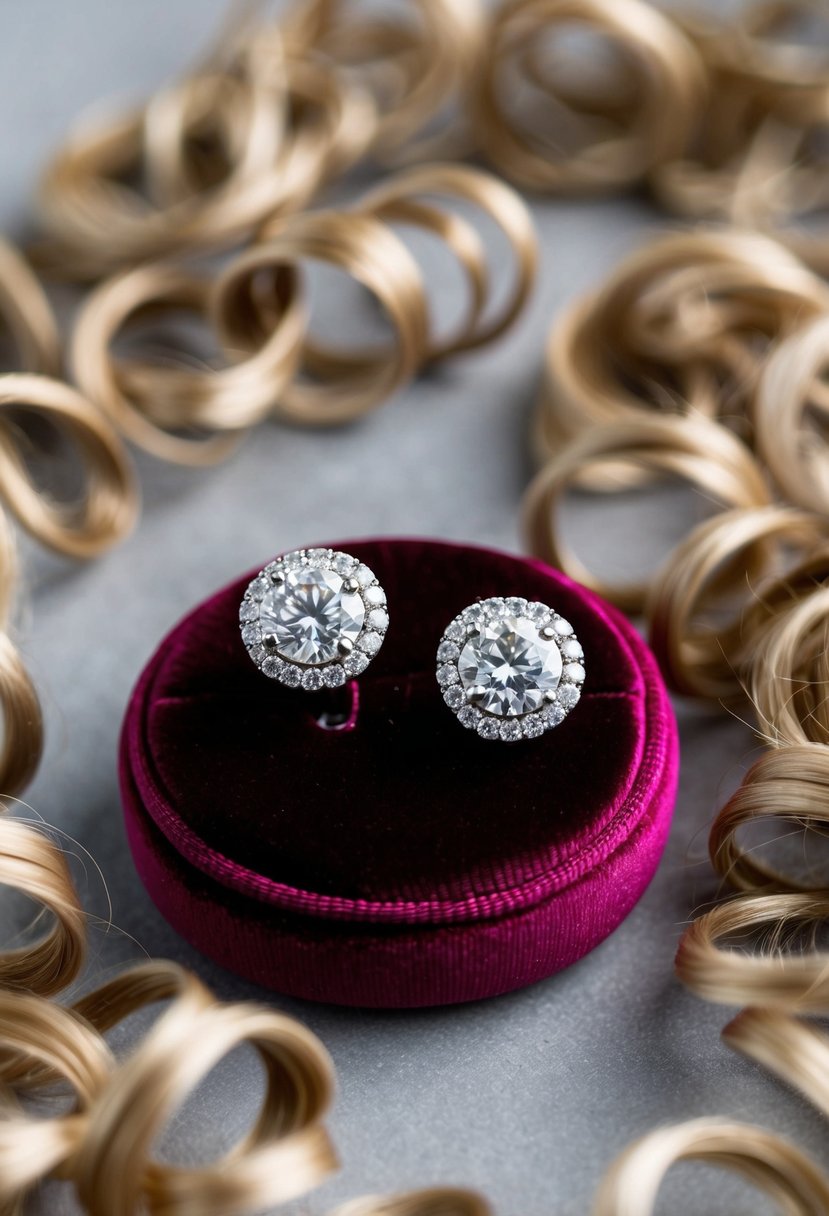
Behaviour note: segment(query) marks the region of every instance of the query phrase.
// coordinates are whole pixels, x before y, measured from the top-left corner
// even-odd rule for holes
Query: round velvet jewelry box
[[[230,970],[286,994],[349,1005],[403,1007],[458,1002],[500,994],[550,975],[581,957],[609,934],[632,909],[655,872],[667,836],[677,783],[677,733],[664,686],[647,646],[618,611],[542,563],[478,548],[416,540],[371,540],[331,545],[359,557],[374,570],[388,594],[390,626],[382,651],[357,683],[313,694],[284,688],[255,669],[239,636],[238,609],[250,572],[200,605],[167,636],[142,674],[128,707],[121,742],[121,783],[129,838],[137,869],[160,911],[189,942]],[[434,675],[436,646],[448,621],[474,599],[497,595],[542,600],[571,621],[585,649],[587,674],[581,702],[561,725],[536,739],[510,744],[486,740],[463,728],[444,704]]]

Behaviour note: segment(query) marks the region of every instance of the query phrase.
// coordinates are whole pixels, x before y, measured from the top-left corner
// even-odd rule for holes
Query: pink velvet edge
[[[604,939],[633,908],[653,876],[667,839],[678,776],[678,749],[675,723],[664,686],[650,653],[625,618],[596,597],[579,589],[637,655],[645,682],[647,729],[639,771],[592,846],[543,879],[518,889],[463,901],[423,901],[418,905],[318,899],[270,880],[264,899],[261,884],[227,882],[232,860],[197,851],[198,864],[173,847],[150,816],[135,779],[141,775],[141,712],[152,663],[137,686],[124,724],[120,761],[121,783],[128,835],[137,868],[158,909],[189,942],[224,966],[264,986],[309,999],[376,1007],[407,1007],[473,1000],[516,989],[570,965]]]

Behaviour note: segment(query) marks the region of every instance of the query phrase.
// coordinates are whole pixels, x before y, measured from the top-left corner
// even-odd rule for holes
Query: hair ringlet
[[[829,288],[796,258],[777,243],[756,233],[703,230],[660,237],[623,261],[600,288],[570,305],[551,328],[545,358],[544,383],[539,401],[538,446],[545,455],[588,426],[641,415],[699,413],[725,421],[750,440],[753,434],[754,394],[763,361],[762,339],[773,342],[829,309]],[[626,472],[611,464],[601,478],[579,479],[592,489],[620,488]],[[637,482],[632,470],[626,480]]]
[[[829,1070],[829,1046],[824,1035],[818,1028],[802,1018],[777,1010],[749,1008],[742,1011],[723,1031],[723,1038],[728,1045],[754,1061],[789,1087],[793,1087],[811,1102],[825,1115],[829,1114],[829,1104],[827,1100],[827,1074]]]
[[[442,238],[466,272],[469,283],[469,314],[456,333],[445,339],[431,338],[427,356],[430,362],[486,345],[498,338],[511,326],[526,305],[534,283],[537,258],[537,242],[532,217],[519,195],[490,174],[462,165],[433,163],[402,171],[385,180],[362,197],[358,207],[386,222],[400,222],[423,226]],[[515,265],[511,291],[494,314],[485,315],[491,283],[483,245],[463,218],[441,207],[434,207],[420,200],[436,196],[451,203],[457,201],[473,205],[498,227],[508,241]]]
[[[542,467],[528,488],[524,502],[525,527],[530,551],[632,614],[644,610],[651,580],[612,584],[595,576],[566,546],[557,527],[558,504],[566,490],[577,486],[583,473],[591,473],[606,461],[644,471],[648,477],[669,475],[682,478],[726,506],[752,508],[766,506],[770,497],[761,471],[745,445],[732,434],[703,416],[642,417],[638,420],[615,423],[585,431]]]
[[[156,456],[185,464],[204,465],[223,459],[232,451],[247,428],[267,416],[294,371],[305,327],[305,308],[291,268],[284,268],[272,298],[280,306],[278,316],[272,316],[270,330],[256,351],[246,358],[230,360],[217,370],[189,366],[182,360],[172,367],[148,359],[117,359],[112,350],[114,340],[133,320],[151,310],[165,312],[184,309],[211,319],[212,280],[180,267],[161,263],[138,267],[100,285],[88,299],[78,319],[71,343],[71,364],[80,387],[125,436]]]
[[[285,38],[292,51],[304,56],[319,56],[371,92],[378,120],[369,145],[372,156],[391,165],[441,155],[457,141],[455,111],[464,105],[486,35],[485,9],[480,0],[412,0],[383,13],[347,0],[303,0],[288,15]]]
[[[424,360],[429,338],[425,289],[419,267],[403,242],[389,227],[371,215],[352,212],[317,211],[292,217],[264,232],[262,241],[234,259],[223,271],[215,285],[212,301],[213,322],[225,348],[249,357],[267,340],[272,315],[270,286],[274,275],[281,275],[304,259],[315,259],[343,270],[374,295],[395,331],[391,344],[379,349],[348,350],[323,344],[308,334],[304,338],[296,376],[282,388],[272,410],[278,417],[307,425],[330,425],[351,421],[378,406],[413,376]]]
[[[719,701],[747,695],[746,685],[758,651],[753,622],[758,613],[765,613],[765,590],[774,578],[788,579],[799,555],[808,554],[817,544],[829,545],[829,523],[819,516],[777,503],[751,509],[735,508],[696,525],[671,553],[655,575],[645,608],[648,621],[648,638],[670,688],[677,693]],[[754,596],[758,612],[745,600]]]
[[[78,558],[93,558],[123,538],[133,526],[139,505],[133,468],[118,437],[106,421],[81,394],[63,382],[37,374],[8,374],[0,376],[0,498],[11,513],[39,542],[63,554]],[[19,431],[20,422],[31,416],[46,422],[71,444],[83,473],[83,489],[76,501],[61,503],[41,491],[29,473],[21,449],[31,445]]]
[[[683,154],[653,170],[650,181],[658,200],[675,213],[698,218],[717,218],[765,232],[779,239],[822,274],[829,265],[825,230],[800,227],[799,219],[825,211],[829,197],[825,184],[825,98],[829,75],[829,57],[819,30],[808,30],[808,23],[821,18],[826,29],[826,8],[812,0],[773,0],[769,3],[744,3],[736,12],[704,16],[690,8],[674,14],[706,63],[710,84],[695,136]],[[809,36],[788,38],[785,27],[805,24]]]
[[[671,158],[686,146],[704,90],[705,77],[697,52],[678,27],[651,5],[635,0],[505,0],[494,12],[487,49],[477,72],[471,101],[476,133],[489,161],[510,180],[529,189],[557,193],[605,192],[624,188],[642,179],[653,166]],[[612,72],[605,69],[598,78],[558,79],[538,58],[543,39],[569,25],[601,35],[613,49],[617,58],[615,90]],[[577,146],[571,152],[557,150],[538,127],[514,112],[505,104],[504,69],[511,61],[518,64],[560,115],[563,108],[582,127]]]
[[[795,893],[744,894],[721,903],[696,918],[683,935],[676,958],[676,970],[681,980],[698,995],[711,1002],[782,1010],[802,1014],[824,1014],[829,1006],[829,971],[826,951],[794,949],[785,955],[778,947],[752,951],[742,944],[750,934],[772,934],[778,943],[783,933],[809,932],[825,920],[829,911],[829,900],[824,891]]]
[[[185,1213],[200,1210],[220,1210],[229,1216],[293,1199],[321,1181],[337,1163],[321,1120],[331,1100],[333,1073],[329,1058],[316,1037],[293,1020],[254,1005],[219,1005],[193,976],[184,976],[180,993],[129,1059],[115,1073],[90,1112],[89,1129],[72,1162],[73,1181],[90,1216],[129,1216],[143,1203],[151,1210]],[[212,1166],[181,1167],[153,1161],[147,1155],[165,1123],[204,1076],[232,1049],[247,1042],[254,1047],[263,1062],[266,1086],[260,1113],[247,1136]],[[112,1153],[110,1146],[118,1136],[129,1146],[129,1156]]]
[[[826,386],[820,383],[821,377],[829,365],[829,312],[817,317],[790,335],[771,352],[759,381],[756,396],[755,419],[758,450],[781,490],[790,501],[802,507],[825,514],[829,513],[829,445],[826,428],[828,424]],[[815,425],[806,425],[811,406]]]
[[[73,132],[46,171],[41,188],[41,207],[48,237],[33,251],[49,272],[68,278],[98,279],[137,263],[226,248],[249,236],[266,217],[304,207],[328,178],[343,171],[363,153],[375,120],[368,96],[356,86],[347,88],[338,75],[319,62],[285,55],[275,31],[267,30],[237,47],[236,61],[180,79],[132,114],[100,119]],[[130,174],[146,181],[143,193],[122,183]]]
[[[86,922],[62,851],[39,828],[4,815],[0,819],[0,886],[21,893],[41,906],[48,916],[40,935],[34,943],[20,947],[0,948],[0,988],[31,992],[43,996],[50,996],[64,989],[79,973],[86,954]]]
[[[709,851],[713,867],[736,890],[764,894],[784,894],[788,892],[819,892],[827,886],[825,872],[820,872],[810,881],[798,874],[786,872],[765,859],[759,849],[741,844],[741,833],[747,826],[771,822],[807,832],[824,833],[829,822],[829,761],[824,744],[804,742],[772,748],[765,752],[748,770],[737,789],[721,809],[711,829]]]
[[[644,1136],[622,1153],[605,1176],[592,1210],[592,1216],[652,1216],[664,1177],[673,1165],[682,1161],[698,1161],[721,1167],[740,1176],[777,1203],[785,1216],[817,1216],[829,1203],[829,1180],[817,1164],[791,1143],[759,1127],[717,1119],[695,1119],[676,1126],[661,1128]]]
[[[754,632],[753,639],[757,654],[752,673],[751,692],[756,714],[766,737],[775,745],[815,742],[829,745],[829,709],[824,692],[829,676],[829,582],[813,588],[811,593],[781,608]]]
[[[16,354],[15,369],[50,375],[59,375],[61,363],[61,348],[57,326],[51,306],[38,280],[21,254],[8,241],[0,240],[0,320],[13,339]]]

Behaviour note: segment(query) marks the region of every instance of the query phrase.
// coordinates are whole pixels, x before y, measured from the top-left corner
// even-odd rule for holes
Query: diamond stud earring
[[[267,676],[287,686],[310,690],[338,687],[362,673],[381,648],[389,623],[385,593],[370,568],[353,556],[325,548],[293,551],[273,560],[250,582],[240,605],[241,637],[255,665]]]
[[[585,675],[583,651],[571,624],[548,606],[516,597],[506,598],[495,597],[470,605],[447,626],[437,651],[437,678],[445,701],[465,727],[476,730],[480,737],[510,742],[538,736],[561,723],[578,702]]]

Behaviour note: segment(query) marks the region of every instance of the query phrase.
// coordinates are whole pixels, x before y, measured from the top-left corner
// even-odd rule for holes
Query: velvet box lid
[[[250,572],[199,606],[162,641],[133,692],[121,736],[121,783],[130,845],[141,877],[160,910],[188,941],[232,971],[287,994],[344,1004],[391,1007],[443,1004],[495,995],[541,979],[572,963],[606,937],[632,909],[655,872],[669,829],[677,778],[677,730],[653,656],[627,621],[602,600],[541,563],[483,549],[427,541],[375,540],[335,544],[373,567],[388,595],[391,626],[382,651],[359,681],[342,689],[309,694],[285,688],[259,674],[239,638],[238,609]],[[587,673],[582,700],[563,723],[540,738],[514,744],[486,741],[462,727],[444,704],[434,677],[436,645],[447,622],[474,598],[514,594],[546,602],[571,621],[585,649]],[[342,729],[323,728],[334,713],[347,721]]]

